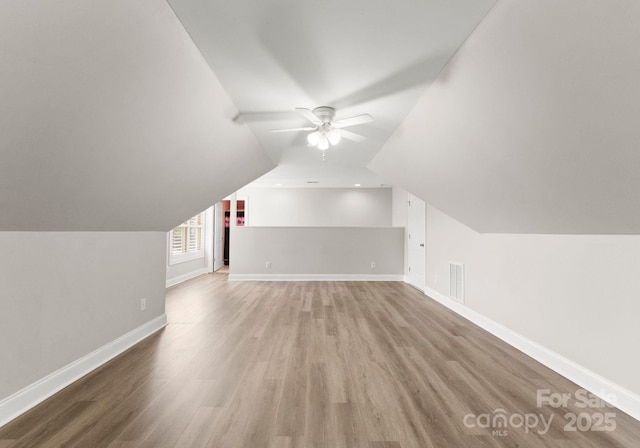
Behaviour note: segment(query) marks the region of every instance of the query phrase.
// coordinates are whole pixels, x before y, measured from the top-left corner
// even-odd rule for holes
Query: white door
[[[216,271],[224,266],[223,251],[223,225],[224,215],[221,201],[214,205],[214,221],[215,225],[214,230],[214,257],[213,270]]]
[[[425,271],[426,267],[425,256],[425,202],[409,193],[408,214],[408,280],[411,285],[423,291],[425,286]]]

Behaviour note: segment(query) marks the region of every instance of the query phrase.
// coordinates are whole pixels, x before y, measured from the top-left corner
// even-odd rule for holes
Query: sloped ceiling
[[[440,68],[492,5],[492,0],[408,3],[389,12],[387,3],[365,1],[312,3],[277,0],[273,2],[170,0],[184,23],[179,22],[165,0],[1,1],[0,5],[0,230],[166,230],[266,172],[277,162],[280,166],[268,182],[324,176],[336,184],[365,171],[365,164],[377,175],[371,178],[399,184],[479,232],[640,234],[639,169],[640,115],[640,4],[634,0],[543,0],[499,1],[438,77]],[[305,124],[290,110],[297,106],[312,107],[323,104],[338,106],[338,117],[370,112],[377,121],[356,130],[369,138],[364,145],[347,144],[323,165],[316,150],[305,148],[303,138],[270,133],[268,129]],[[419,96],[418,104],[403,118]]]
[[[365,186],[378,186],[386,181],[365,168],[449,59],[494,4],[494,0],[423,0],[415,1],[327,0],[321,1],[253,0],[214,1],[210,0],[167,0],[241,113],[237,119],[249,125],[278,167],[256,183],[263,185],[305,186],[307,181],[317,181],[316,186],[344,187],[359,183]],[[327,151],[327,158],[324,164],[319,150],[308,147],[305,133],[271,133],[270,130],[310,125],[293,108],[300,107],[312,108],[323,105],[335,107],[337,120],[366,112],[374,117],[374,122],[349,129],[366,137],[365,142],[357,143],[343,139],[338,146]]]
[[[640,3],[631,0],[523,0],[498,2],[371,163],[371,169],[395,182],[479,232],[632,234],[640,232]]]
[[[274,167],[247,125],[231,121],[238,111],[165,1],[152,0],[58,0],[12,0],[0,2],[0,230],[167,230]]]

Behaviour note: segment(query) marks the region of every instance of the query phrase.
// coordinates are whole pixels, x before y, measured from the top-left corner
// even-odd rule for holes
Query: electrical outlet
[[[376,268],[376,263],[377,262],[373,261],[370,263],[370,267],[372,268]]]
[[[271,262],[269,261],[268,260],[265,264],[266,269],[271,269]]]
[[[437,285],[438,281],[438,276],[436,273],[434,276],[434,283],[436,283]]]
[[[140,301],[140,310],[143,311],[146,309],[146,298],[142,298]]]

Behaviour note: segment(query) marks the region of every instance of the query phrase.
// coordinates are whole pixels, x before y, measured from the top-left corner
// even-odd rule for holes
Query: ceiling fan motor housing
[[[335,115],[335,109],[331,107],[325,106],[321,106],[312,110],[313,114],[317,116],[323,123],[328,123],[332,121]]]

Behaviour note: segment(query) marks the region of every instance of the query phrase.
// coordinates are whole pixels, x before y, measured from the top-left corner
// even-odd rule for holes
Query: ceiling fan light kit
[[[333,121],[335,114],[335,109],[328,106],[321,106],[316,108],[312,111],[305,108],[296,108],[295,110],[313,124],[316,127],[305,127],[286,129],[278,129],[271,132],[314,131],[307,135],[307,139],[309,146],[314,146],[323,152],[323,161],[325,161],[325,156],[324,151],[330,147],[338,144],[343,137],[353,141],[359,142],[363,141],[365,137],[349,131],[342,130],[342,128],[371,122],[373,120],[371,116],[367,114],[363,114],[337,121]]]
[[[326,150],[329,146],[333,146],[337,145],[341,141],[341,137],[340,133],[336,130],[327,125],[322,125],[320,129],[310,133],[307,137],[308,144],[322,150]]]
[[[307,139],[309,146],[317,146],[320,140],[320,136],[322,135],[320,131],[314,131],[307,136]]]
[[[331,145],[334,146],[338,144],[340,142],[341,138],[340,132],[334,129],[331,129],[326,135]]]
[[[326,134],[322,133],[318,139],[317,148],[324,151],[325,150],[329,148],[329,140]]]

